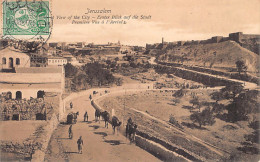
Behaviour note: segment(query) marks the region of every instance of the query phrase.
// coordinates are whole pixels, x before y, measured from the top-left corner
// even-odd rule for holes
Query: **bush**
[[[171,96],[180,98],[184,96],[184,92],[183,88],[182,88],[178,90]]]
[[[192,123],[198,123],[199,125],[200,128],[203,124],[204,126],[206,125],[213,125],[215,123],[215,119],[214,118],[213,113],[208,106],[206,109],[205,109],[201,112],[194,112],[194,113],[190,115],[190,119],[194,122]]]
[[[170,123],[179,128],[183,129],[183,128],[171,113],[169,120]]]
[[[226,107],[228,111],[228,115],[230,120],[234,122],[242,120],[247,120],[248,118],[248,114],[253,113],[258,113],[259,111],[259,104],[257,100],[257,98],[258,92],[255,90],[251,90],[253,91],[248,91],[241,93],[236,97],[233,99],[232,103],[231,103]]]
[[[259,129],[255,130],[252,134],[245,135],[244,138],[247,140],[245,141],[250,141],[251,143],[255,143],[259,144],[259,137],[260,133],[259,135]]]

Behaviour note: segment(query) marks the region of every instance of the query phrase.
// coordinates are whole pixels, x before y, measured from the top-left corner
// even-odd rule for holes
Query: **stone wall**
[[[175,47],[187,45],[193,45],[204,44],[217,43],[230,40],[234,41],[238,43],[243,47],[253,52],[258,54],[260,53],[259,49],[260,41],[260,35],[248,34],[243,34],[242,32],[239,32],[235,33],[230,33],[228,37],[219,36],[215,36],[209,39],[205,40],[198,40],[186,41],[168,42],[164,42],[167,43],[167,47],[163,46],[161,43],[151,44],[147,44],[146,47],[147,50],[156,49],[160,49],[164,48],[171,49]]]

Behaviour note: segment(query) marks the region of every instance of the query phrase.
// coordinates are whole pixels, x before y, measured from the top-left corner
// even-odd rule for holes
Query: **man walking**
[[[70,107],[72,110],[73,106],[73,103],[71,101],[70,103]]]
[[[82,150],[83,142],[82,137],[81,135],[77,141],[78,149],[78,153],[82,154]]]
[[[87,110],[84,115],[84,123],[86,120],[87,117],[87,123],[88,121],[88,115]]]
[[[73,137],[72,126],[71,124],[68,131],[69,135],[69,139],[72,139]]]

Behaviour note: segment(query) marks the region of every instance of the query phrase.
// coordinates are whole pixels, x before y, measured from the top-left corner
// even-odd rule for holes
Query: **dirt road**
[[[128,140],[123,136],[121,134],[117,134],[117,131],[114,135],[110,124],[108,129],[104,128],[104,123],[102,120],[100,123],[94,121],[94,108],[90,105],[89,94],[87,95],[73,100],[73,112],[79,111],[78,123],[72,126],[73,134],[73,139],[68,139],[68,131],[69,125],[59,125],[52,135],[45,158],[45,161],[160,161],[157,158],[133,144],[130,144]],[[84,142],[83,149],[83,154],[77,154],[77,146],[76,142],[80,135],[82,137]],[[89,116],[89,122],[83,122],[83,115],[87,109]]]

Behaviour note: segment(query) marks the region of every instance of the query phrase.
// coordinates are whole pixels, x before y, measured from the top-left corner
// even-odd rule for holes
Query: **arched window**
[[[9,68],[13,68],[13,58],[11,56],[9,59]]]
[[[37,98],[44,98],[44,93],[45,95],[44,91],[41,91],[41,90],[37,92]]]
[[[16,98],[17,100],[22,99],[22,92],[21,91],[17,91],[16,94]]]
[[[4,56],[2,59],[2,64],[6,64],[6,58]]]
[[[20,59],[18,58],[16,58],[16,65],[20,65]]]

